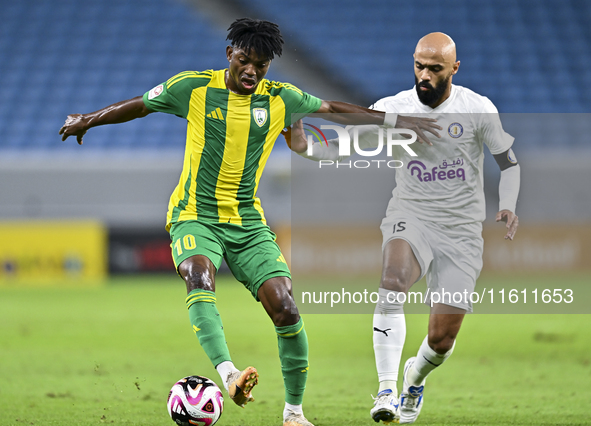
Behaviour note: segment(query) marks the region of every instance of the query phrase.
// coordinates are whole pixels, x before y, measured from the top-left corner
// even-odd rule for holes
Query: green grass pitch
[[[202,351],[191,329],[184,303],[185,292],[183,282],[175,277],[142,277],[111,280],[105,287],[88,289],[36,289],[0,288],[0,425],[173,425],[165,409],[168,390],[177,379],[192,374],[206,375],[221,385],[217,373]],[[425,392],[425,404],[417,424],[484,425],[591,425],[591,323],[589,315],[474,315],[466,317],[454,354],[443,367],[430,376]],[[310,371],[304,406],[307,417],[317,426],[375,424],[368,416],[378,386],[372,352],[371,315],[333,315],[309,314],[304,317],[310,344]],[[260,381],[253,394],[257,400],[242,410],[227,399],[219,425],[282,425],[283,391],[274,330],[264,311],[241,286],[230,279],[219,277],[217,285],[218,303],[234,362],[240,369],[252,364],[260,371]],[[426,315],[407,315],[407,343],[403,359],[414,354],[426,332]]]

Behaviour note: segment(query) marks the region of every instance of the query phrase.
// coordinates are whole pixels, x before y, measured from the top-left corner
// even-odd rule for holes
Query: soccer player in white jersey
[[[465,314],[472,311],[471,299],[464,297],[473,291],[482,266],[483,241],[481,234],[485,211],[483,185],[483,143],[487,145],[501,169],[499,210],[495,219],[506,223],[505,239],[513,240],[519,223],[515,211],[520,183],[520,168],[511,149],[514,139],[502,129],[497,110],[490,100],[466,88],[452,84],[452,78],[458,71],[460,62],[456,60],[455,42],[444,33],[430,33],[418,42],[414,55],[415,88],[384,98],[372,105],[374,109],[390,113],[427,114],[443,129],[437,137],[429,136],[430,144],[412,144],[417,157],[411,157],[402,150],[394,153],[396,159],[404,159],[404,167],[397,170],[396,185],[381,226],[383,237],[383,266],[379,292],[380,296],[373,318],[373,342],[380,389],[370,414],[374,421],[412,423],[417,419],[423,404],[423,393],[426,377],[451,355]],[[397,380],[406,331],[403,307],[407,291],[426,274],[428,288],[426,302],[431,306],[428,333],[415,356],[408,359],[404,365],[402,391],[398,399]],[[316,143],[310,156],[306,151],[307,146],[302,126],[297,124],[291,134],[291,147],[312,160],[339,160],[337,141],[331,141],[328,147]],[[378,126],[358,126],[360,147],[368,148],[377,146]]]

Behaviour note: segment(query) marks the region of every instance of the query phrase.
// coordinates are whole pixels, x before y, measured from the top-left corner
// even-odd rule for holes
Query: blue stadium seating
[[[68,114],[90,112],[115,102],[137,96],[181,71],[225,67],[226,32],[214,26],[186,4],[175,0],[54,0],[50,1],[26,0],[11,1],[0,0],[0,11],[3,23],[0,27],[0,74],[2,85],[0,108],[0,152],[37,150],[54,153],[81,152],[73,139],[63,143],[57,132]],[[160,114],[155,115],[120,126],[109,126],[92,129],[85,139],[84,152],[142,149],[146,151],[183,150],[187,123],[177,117]],[[268,76],[280,79],[274,70]]]
[[[264,17],[276,22],[307,51],[346,84],[358,86],[373,100],[412,87],[412,54],[417,40],[428,32],[441,31],[451,35],[458,47],[458,57],[462,62],[461,71],[453,80],[489,97],[502,112],[591,112],[591,87],[582,77],[591,67],[591,2],[580,0],[563,1],[555,0],[485,0],[476,2],[469,0],[421,0],[389,2],[378,0],[342,0],[333,2],[310,0],[241,0],[244,4],[264,12]]]
[[[591,87],[588,76],[591,65],[591,2],[583,0],[482,0],[478,2],[467,0],[409,0],[392,2],[379,0],[344,0],[319,2],[315,0],[240,0],[255,17],[270,19],[280,24],[284,33],[306,52],[311,60],[323,65],[329,74],[347,86],[360,88],[369,103],[379,98],[413,87],[412,55],[417,39],[429,31],[444,31],[456,40],[461,68],[454,81],[489,97],[502,112],[591,112]],[[63,143],[57,133],[68,113],[92,111],[117,101],[139,95],[178,72],[189,69],[226,67],[224,52],[226,33],[180,0],[55,0],[43,2],[36,0],[0,1],[3,22],[0,28],[0,76],[2,83],[0,110],[0,154],[12,151],[80,152],[73,140]],[[183,150],[186,123],[176,117],[159,114],[127,124],[93,129],[86,139],[84,152],[142,149],[146,151]],[[272,68],[269,78],[289,81]],[[587,143],[579,139],[566,142],[572,145]]]

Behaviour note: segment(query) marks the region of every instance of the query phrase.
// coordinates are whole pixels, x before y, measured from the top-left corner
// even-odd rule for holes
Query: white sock
[[[227,379],[229,374],[234,372],[239,371],[234,365],[233,362],[229,361],[225,361],[217,365],[216,368],[222,380],[222,382],[226,390],[228,390],[228,386]]]
[[[384,380],[379,382],[379,386],[378,393],[379,393],[385,390],[390,390],[395,393],[397,393],[397,381],[395,380]]]
[[[401,357],[406,335],[406,328],[405,319],[403,311],[403,304],[396,301],[396,296],[401,293],[380,288],[379,293],[380,297],[375,310],[373,320],[373,344],[377,371],[380,384],[379,391],[390,389],[397,394],[396,383],[398,376]]]
[[[419,386],[423,385],[427,377],[432,371],[443,363],[452,353],[455,346],[455,342],[451,349],[444,354],[439,354],[429,347],[428,342],[428,335],[422,343],[418,351],[415,362],[409,370],[406,377],[408,382],[411,386]]]
[[[303,415],[303,411],[302,404],[297,405],[293,405],[286,402],[283,414],[284,421],[286,419],[290,412],[298,413]]]

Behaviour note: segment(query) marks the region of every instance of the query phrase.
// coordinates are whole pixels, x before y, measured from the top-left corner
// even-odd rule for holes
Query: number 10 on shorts
[[[192,250],[196,248],[196,244],[194,236],[190,234],[186,235],[181,239],[178,239],[174,244],[174,250],[176,250],[176,252],[177,256],[178,256],[182,255],[183,251],[182,247],[181,246],[181,242],[185,250]]]

